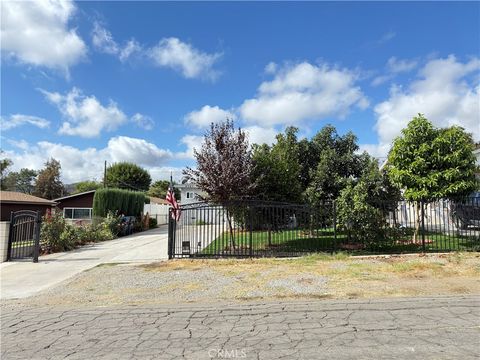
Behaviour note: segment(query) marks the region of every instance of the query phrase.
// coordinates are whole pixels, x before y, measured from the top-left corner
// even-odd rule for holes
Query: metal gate
[[[8,261],[16,259],[33,258],[33,262],[38,262],[40,230],[41,220],[40,213],[38,212],[27,210],[23,210],[11,213],[7,260]]]

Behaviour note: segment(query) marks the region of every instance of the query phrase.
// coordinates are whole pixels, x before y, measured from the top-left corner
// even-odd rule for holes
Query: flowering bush
[[[66,226],[65,221],[61,213],[57,212],[53,214],[47,213],[42,219],[41,231],[40,240],[40,245],[43,253],[44,252],[50,253],[48,252],[62,251],[63,249],[60,238]]]

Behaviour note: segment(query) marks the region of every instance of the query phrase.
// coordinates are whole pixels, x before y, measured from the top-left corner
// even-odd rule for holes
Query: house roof
[[[175,185],[176,188],[183,189],[198,189],[200,188],[196,185],[192,183],[183,183],[185,184],[181,184]]]
[[[20,203],[39,204],[55,206],[56,202],[51,200],[45,199],[31,195],[18,192],[8,191],[0,191],[0,203]]]
[[[149,196],[150,200],[150,203],[153,204],[168,204],[168,202],[164,199],[156,197]]]
[[[91,191],[81,192],[83,193],[78,193],[62,197],[53,200],[56,201],[60,201],[66,199],[71,198],[88,194],[93,193],[95,193],[96,190],[89,190]]]

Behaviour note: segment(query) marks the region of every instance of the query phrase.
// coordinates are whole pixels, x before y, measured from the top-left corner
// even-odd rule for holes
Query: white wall
[[[9,231],[10,223],[9,221],[1,221],[0,224],[0,263],[5,262],[7,258],[8,244]]]
[[[144,215],[148,212],[149,216],[152,218],[156,218],[158,226],[159,225],[166,224],[168,223],[169,205],[157,204],[145,204],[143,213]]]

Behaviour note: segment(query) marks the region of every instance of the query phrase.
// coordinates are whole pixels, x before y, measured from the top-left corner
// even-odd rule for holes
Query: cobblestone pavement
[[[285,302],[220,306],[182,305],[174,306],[71,308],[48,307],[40,308],[3,307],[1,317],[1,359],[174,359],[178,358],[197,359],[223,358],[250,359],[334,359],[346,358],[357,359],[472,359],[480,357],[480,297],[465,296],[461,297],[409,298],[377,300]]]

